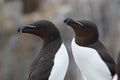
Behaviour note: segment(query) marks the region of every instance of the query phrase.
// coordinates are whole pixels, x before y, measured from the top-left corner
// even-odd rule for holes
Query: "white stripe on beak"
[[[32,27],[37,27],[32,25],[27,25],[25,26]]]
[[[19,29],[19,32],[22,33],[25,27],[35,27],[37,26],[27,25],[23,25],[25,26],[21,26]]]
[[[21,30],[18,32],[22,33],[24,28],[24,27],[21,26],[19,30]]]
[[[64,23],[68,24],[69,20],[68,18],[67,21]]]
[[[72,20],[74,21],[80,25],[82,26],[84,25],[80,22],[76,20]]]

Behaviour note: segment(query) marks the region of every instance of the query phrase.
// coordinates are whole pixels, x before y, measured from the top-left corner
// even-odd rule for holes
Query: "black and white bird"
[[[117,80],[120,80],[120,52],[118,53],[118,57],[117,58],[116,72],[117,72],[117,75],[115,80],[117,79]],[[118,78],[118,79],[117,78]]]
[[[112,79],[116,72],[115,69],[115,64],[116,64],[112,57],[109,54],[107,50],[103,44],[99,41],[99,35],[98,30],[96,24],[93,23],[93,22],[85,20],[80,20],[82,21],[71,19],[72,18],[68,18],[64,20],[64,24],[65,23],[68,25],[74,30],[75,34],[75,39],[74,37],[71,43],[71,45],[74,57],[77,64],[81,71],[85,76],[87,79],[88,80],[112,80]]]
[[[30,71],[29,74],[28,80],[64,80],[67,70],[68,66],[68,58],[67,51],[63,43],[62,44],[62,40],[59,32],[55,25],[51,22],[47,20],[39,20],[41,21],[37,21],[31,24],[19,27],[18,32],[25,33],[27,33],[35,35],[43,39],[43,45],[40,51],[40,52],[33,61],[31,65]]]

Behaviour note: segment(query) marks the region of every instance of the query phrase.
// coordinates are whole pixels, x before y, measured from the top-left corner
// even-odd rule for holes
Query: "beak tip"
[[[64,21],[64,23],[68,24],[68,22],[72,19],[70,18],[66,18]]]
[[[24,27],[20,26],[17,31],[18,32],[22,33],[24,29]]]

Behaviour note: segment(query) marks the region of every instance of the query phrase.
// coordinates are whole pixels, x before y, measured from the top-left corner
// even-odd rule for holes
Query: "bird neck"
[[[56,52],[57,52],[60,47],[62,43],[62,41],[60,37],[58,38],[57,38],[53,40],[44,42],[43,46],[40,52],[41,57],[48,58],[48,61],[50,57],[53,58],[54,57]]]
[[[56,38],[58,39],[53,39],[55,40],[48,42],[50,43],[44,43],[42,49],[41,47],[40,53],[36,56],[31,65],[31,70],[35,70],[40,69],[41,71],[40,70],[38,76],[42,76],[41,78],[39,77],[41,79],[39,80],[44,80],[42,79],[46,80],[47,77],[47,80],[51,72],[52,68],[54,64],[54,58],[56,53],[60,47],[62,43],[62,42],[61,38]],[[44,73],[45,74],[42,73],[43,71]]]
[[[98,41],[98,37],[91,37],[94,35],[86,36],[88,37],[84,36],[79,36],[75,35],[75,40],[76,44],[77,44],[81,46],[86,46],[97,42]]]
[[[49,36],[40,37],[42,38],[44,42],[44,46],[49,44],[52,43],[53,45],[53,41],[54,42],[58,41],[56,42],[62,41],[61,38],[60,34],[58,33],[54,33],[56,34],[48,34]]]

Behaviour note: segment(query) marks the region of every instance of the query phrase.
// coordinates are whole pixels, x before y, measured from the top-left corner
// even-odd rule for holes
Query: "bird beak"
[[[23,33],[27,31],[27,29],[33,28],[37,26],[27,25],[23,25],[25,26],[21,26],[19,27],[17,32]]]
[[[83,26],[83,24],[77,20],[73,20],[73,21],[82,26]]]
[[[66,18],[64,21],[64,23],[69,24],[70,20],[71,21],[73,20],[70,18]]]
[[[73,23],[74,22],[82,26],[83,26],[83,24],[77,20],[74,20],[70,18],[66,18],[64,21],[64,24],[65,22],[68,26],[70,24],[68,23]]]

